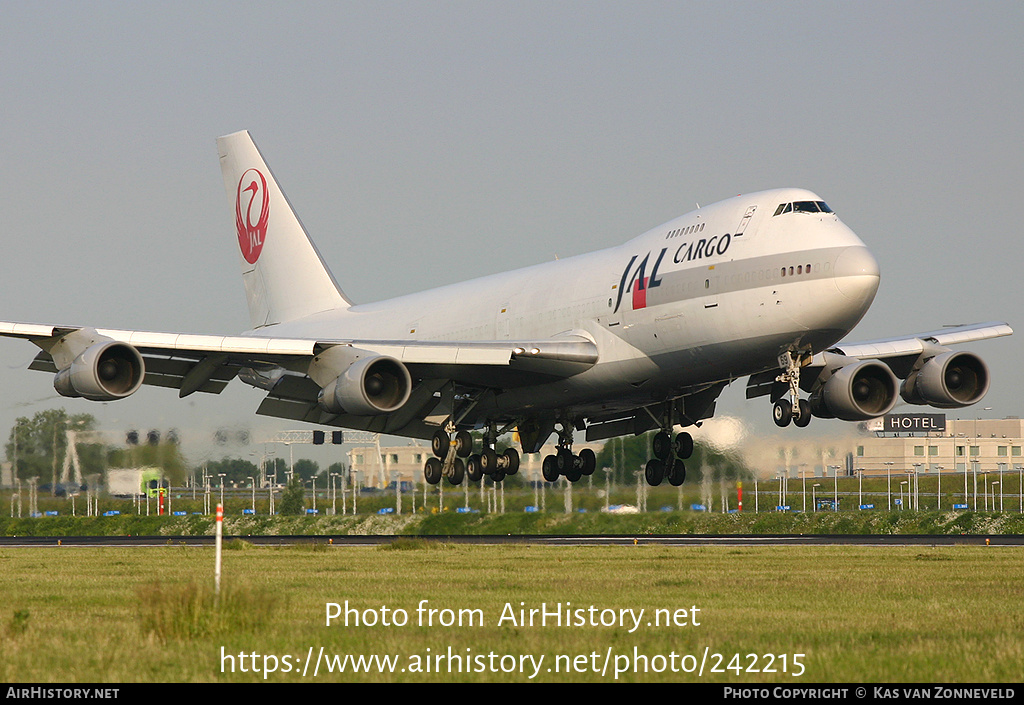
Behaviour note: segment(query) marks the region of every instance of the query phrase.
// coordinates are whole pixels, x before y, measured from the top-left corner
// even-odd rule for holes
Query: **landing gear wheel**
[[[794,417],[793,422],[797,427],[807,427],[811,420],[811,416],[810,405],[808,401],[804,399],[800,399],[798,403],[800,413],[798,417]]]
[[[460,458],[456,458],[454,462],[452,475],[448,479],[449,485],[457,486],[461,484],[465,475],[465,462]]]
[[[658,459],[652,459],[647,462],[645,469],[645,478],[649,486],[659,486],[664,478],[665,466],[664,462]]]
[[[566,448],[558,448],[556,456],[556,462],[559,473],[569,478],[569,473],[574,465],[574,460],[572,452]]]
[[[507,463],[505,469],[506,475],[514,475],[519,471],[520,457],[518,451],[510,447],[504,451],[503,455]]]
[[[692,455],[694,448],[694,444],[692,436],[687,432],[681,432],[676,436],[674,444],[674,450],[677,457],[684,460],[689,459]]]
[[[559,476],[559,471],[557,465],[557,460],[555,455],[546,455],[542,463],[542,475],[546,482],[556,482]]]
[[[492,482],[497,483],[501,482],[505,478],[506,474],[504,469],[498,468],[490,475]]]
[[[585,448],[580,451],[579,456],[581,463],[581,471],[584,476],[592,476],[596,468],[596,456],[593,450]]]
[[[469,456],[472,452],[473,446],[473,440],[471,435],[466,431],[458,431],[455,436],[456,444],[456,454],[460,457],[464,458]]]
[[[671,485],[677,487],[681,486],[685,481],[686,473],[685,468],[685,464],[683,460],[677,459],[673,463],[671,468],[668,473],[668,478]]]
[[[670,457],[672,450],[671,438],[668,433],[664,431],[660,431],[653,437],[652,446],[652,451],[656,459],[664,461]]]
[[[450,444],[450,438],[448,433],[444,429],[440,429],[432,436],[431,449],[435,457],[441,459],[446,458]]]
[[[481,466],[482,472],[486,475],[491,475],[496,472],[498,465],[497,453],[491,448],[485,448],[481,455]]]
[[[780,427],[785,427],[789,425],[792,419],[792,404],[787,400],[781,399],[773,405],[773,419],[776,425]]]
[[[424,470],[424,477],[427,483],[432,485],[436,485],[441,481],[442,475],[442,464],[440,458],[428,458],[425,463]]]
[[[473,454],[466,460],[466,473],[470,482],[479,482],[483,476],[483,472],[481,466],[481,456],[477,454]]]
[[[564,473],[566,477],[570,482],[575,483],[581,479],[582,475],[579,458],[570,453],[570,466]]]

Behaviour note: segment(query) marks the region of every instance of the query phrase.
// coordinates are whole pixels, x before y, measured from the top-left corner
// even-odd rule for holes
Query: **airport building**
[[[849,436],[772,438],[745,441],[742,453],[747,465],[761,477],[823,477],[864,475],[875,476],[898,473],[945,474],[1017,472],[1024,463],[1024,421],[1019,418],[947,420],[944,414],[895,414],[857,426],[860,432]]]

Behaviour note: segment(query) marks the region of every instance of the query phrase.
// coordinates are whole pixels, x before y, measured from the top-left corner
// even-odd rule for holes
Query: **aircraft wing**
[[[896,337],[863,342],[841,343],[827,352],[863,359],[881,359],[908,356],[917,356],[924,352],[927,345],[945,346],[973,342],[993,338],[1012,335],[1012,327],[999,321],[964,325],[948,326],[942,329],[903,337]]]
[[[0,322],[0,336],[28,339],[42,349],[29,368],[56,374],[80,361],[86,352],[113,343],[129,345],[144,360],[144,372],[139,383],[178,389],[181,397],[197,392],[220,393],[235,376],[269,393],[257,413],[339,426],[396,431],[421,420],[437,405],[435,393],[450,382],[484,392],[567,377],[584,371],[598,362],[597,346],[589,339],[575,335],[538,340],[508,341],[434,341],[282,338],[255,336],[213,336]],[[363,417],[324,411],[317,403],[325,379],[322,373],[315,382],[309,373],[312,363],[331,349],[343,359],[385,357],[397,360],[409,370],[412,386],[409,401],[394,413]],[[130,391],[110,398],[126,396],[138,388],[136,384]],[[83,393],[69,395],[103,399]]]

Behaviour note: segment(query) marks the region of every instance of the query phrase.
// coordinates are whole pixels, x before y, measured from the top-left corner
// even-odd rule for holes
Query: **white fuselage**
[[[861,240],[831,212],[776,212],[783,203],[822,201],[816,194],[800,189],[777,189],[732,198],[697,210],[651,230],[619,246],[348,309],[325,312],[252,332],[279,337],[318,337],[384,340],[526,340],[572,335],[588,338],[598,346],[599,362],[585,372],[557,382],[507,390],[484,413],[514,413],[517,409],[574,408],[584,414],[638,405],[694,391],[713,382],[728,381],[778,366],[778,356],[789,349],[819,352],[843,338],[867,311],[880,282],[877,264]]]

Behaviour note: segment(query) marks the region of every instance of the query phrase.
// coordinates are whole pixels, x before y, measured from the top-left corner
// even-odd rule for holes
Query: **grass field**
[[[403,539],[389,549],[326,547],[260,548],[234,541],[224,553],[224,588],[217,608],[212,599],[213,549],[178,546],[144,549],[54,547],[0,550],[0,678],[7,682],[257,681],[274,664],[267,682],[412,681],[530,681],[611,681],[834,682],[864,681],[1020,682],[1024,660],[1024,605],[1019,597],[1024,571],[1020,549],[1002,547],[896,548],[819,547],[675,548],[649,546],[568,548],[454,546]],[[583,621],[617,621],[620,610],[644,611],[637,627],[627,612],[624,626],[498,624],[505,609],[539,609],[544,602],[548,610],[584,608]],[[329,655],[395,655],[394,672],[353,673],[329,672],[319,652]],[[327,603],[346,603],[378,626],[325,625]],[[433,609],[434,626],[420,626],[417,606]],[[655,626],[655,609],[675,619],[678,624]],[[409,620],[404,626],[381,626],[384,605],[391,621]],[[469,611],[460,616],[474,625],[441,625]]]

